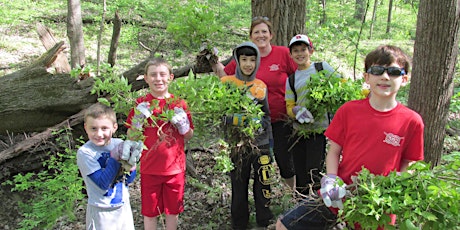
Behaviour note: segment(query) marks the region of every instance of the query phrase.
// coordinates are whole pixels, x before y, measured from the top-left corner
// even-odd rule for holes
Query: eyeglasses
[[[386,71],[389,76],[400,76],[406,74],[404,68],[394,67],[373,66],[371,66],[366,72],[375,75],[381,75]]]
[[[260,19],[264,20],[269,21],[269,18],[265,16],[257,16],[253,18],[252,17],[252,21],[259,20]]]

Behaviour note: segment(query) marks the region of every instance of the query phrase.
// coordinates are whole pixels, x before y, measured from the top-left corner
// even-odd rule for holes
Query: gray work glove
[[[127,140],[123,142],[123,145],[121,159],[126,161],[132,166],[136,165],[139,160],[140,159],[143,148],[143,142],[141,141],[135,141]]]
[[[295,115],[296,116],[296,120],[300,123],[313,123],[314,121],[314,119],[310,111],[304,107],[300,106],[295,106],[292,110],[292,111]]]
[[[150,108],[150,106],[149,102],[141,102],[136,106],[136,110],[140,112],[141,113],[135,113],[135,114],[132,120],[133,126],[135,128],[138,130],[141,130],[143,126],[144,120],[146,118],[150,117],[153,113]]]
[[[343,209],[343,204],[342,199],[346,194],[346,184],[341,181],[341,178],[337,176],[334,174],[328,174],[322,178],[321,181],[321,186],[320,193],[324,202],[327,207],[331,207],[331,206],[335,208]]]
[[[186,113],[182,108],[176,107],[174,109],[175,114],[174,115],[171,119],[171,123],[178,129],[179,134],[184,135],[190,130],[190,122]]]

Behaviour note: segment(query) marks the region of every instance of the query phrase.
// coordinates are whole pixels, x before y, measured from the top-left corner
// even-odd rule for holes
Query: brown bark
[[[74,115],[62,122],[49,128],[42,132],[34,135],[33,136],[15,144],[4,150],[0,152],[0,164],[10,159],[20,155],[23,152],[28,151],[32,148],[39,145],[44,142],[48,139],[53,136],[53,132],[60,130],[64,128],[71,128],[71,127],[81,123],[83,121],[84,109],[78,113]]]
[[[42,43],[46,50],[48,50],[52,48],[57,42],[54,36],[49,29],[42,24],[41,23],[37,23],[37,32]],[[59,52],[56,59],[54,63],[54,68],[55,66],[56,73],[70,73],[71,68],[66,55],[65,52]]]
[[[268,1],[264,0],[251,0],[252,17],[260,16],[264,16],[268,17],[270,21],[273,25],[273,32],[274,37],[272,41],[273,45],[287,46],[291,38],[295,35],[301,33],[305,33],[305,21],[306,15],[305,11],[306,7],[306,1],[290,0],[272,0]]]
[[[49,127],[59,123],[96,101],[96,96],[90,94],[93,82],[91,78],[79,82],[68,74],[52,74],[47,72],[47,68],[53,64],[59,53],[63,51],[64,47],[64,42],[60,42],[29,66],[18,71],[0,78],[0,121],[0,134],[36,131],[42,131]]]
[[[115,65],[116,61],[116,53],[121,30],[121,24],[122,26],[121,20],[117,11],[115,14],[113,22],[113,30],[111,43],[109,52],[108,57],[108,62],[112,67]]]
[[[432,163],[432,167],[438,165],[442,155],[444,143],[446,125],[449,111],[450,101],[453,94],[455,67],[458,56],[459,34],[460,26],[459,1],[445,0],[439,0],[437,1],[421,1],[417,19],[417,29],[414,50],[413,71],[411,81],[408,103],[409,107],[420,113],[425,123],[424,141],[425,153],[425,161]]]
[[[67,5],[68,3],[67,26],[67,35],[69,39],[70,43],[71,51],[71,67],[73,68],[82,67],[86,64],[84,43],[82,26],[81,5],[80,0],[68,0]]]

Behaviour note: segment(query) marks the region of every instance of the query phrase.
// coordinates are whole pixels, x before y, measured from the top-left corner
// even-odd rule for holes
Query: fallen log
[[[97,100],[96,96],[90,94],[93,82],[91,78],[81,81],[73,78],[68,74],[53,74],[48,72],[48,68],[52,66],[58,55],[65,49],[64,42],[59,42],[34,62],[30,65],[13,73],[0,77],[0,134],[42,131],[63,121],[85,108]]]

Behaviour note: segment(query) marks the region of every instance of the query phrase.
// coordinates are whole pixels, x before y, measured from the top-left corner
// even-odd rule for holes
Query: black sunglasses
[[[366,72],[375,75],[382,75],[386,70],[388,74],[390,76],[401,76],[405,74],[404,68],[394,67],[373,66],[371,66]]]
[[[260,19],[264,20],[269,21],[269,18],[265,16],[257,16],[253,18],[252,17],[252,21],[259,20]]]

